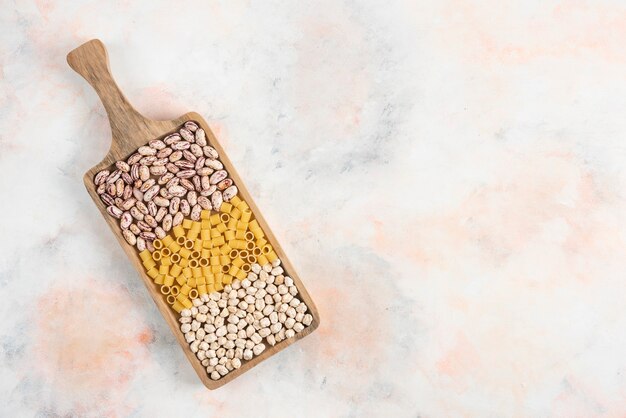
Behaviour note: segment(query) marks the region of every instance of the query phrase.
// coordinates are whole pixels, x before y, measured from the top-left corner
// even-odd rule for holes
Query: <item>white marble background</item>
[[[623,417],[626,410],[626,226],[626,48],[626,4],[622,1],[335,1],[295,2],[273,1],[3,1],[0,5],[0,221],[0,417],[114,416],[545,417]],[[94,92],[65,62],[66,53],[95,36],[107,44],[115,78],[133,104],[149,118],[172,118],[192,109],[206,116],[320,308],[322,325],[316,332],[216,392],[204,389],[82,186],[81,176],[107,153],[110,135],[107,118]]]

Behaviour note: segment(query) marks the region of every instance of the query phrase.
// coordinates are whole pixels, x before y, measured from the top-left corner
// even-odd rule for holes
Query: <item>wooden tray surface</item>
[[[67,57],[68,64],[88,82],[96,91],[106,110],[112,130],[112,140],[109,152],[101,162],[85,173],[83,180],[88,192],[123,249],[139,274],[150,294],[196,373],[207,388],[215,389],[225,384],[290,345],[314,331],[319,325],[319,314],[316,307],[290,262],[254,202],[237,172],[206,122],[198,113],[189,112],[176,119],[167,121],[159,121],[146,118],[134,109],[124,96],[113,79],[110,71],[106,49],[99,39],[89,41],[70,52]],[[99,197],[93,180],[96,173],[104,169],[109,169],[119,160],[125,160],[141,146],[154,139],[161,139],[179,129],[185,122],[190,120],[196,122],[205,131],[208,143],[218,151],[221,161],[238,188],[239,194],[249,205],[254,215],[283,264],[285,271],[295,282],[301,299],[308,307],[314,321],[301,332],[272,346],[268,346],[264,352],[248,361],[243,361],[241,367],[232,371],[217,381],[210,379],[205,369],[190,348],[179,328],[178,315],[166,302],[158,287],[146,273],[139,257],[136,248],[128,244],[123,237],[117,220],[107,213],[106,207]]]

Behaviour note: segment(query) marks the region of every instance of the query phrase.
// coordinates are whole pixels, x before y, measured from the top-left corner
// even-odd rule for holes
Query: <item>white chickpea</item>
[[[261,343],[254,346],[252,350],[254,355],[260,355],[265,349],[266,348],[264,344]]]

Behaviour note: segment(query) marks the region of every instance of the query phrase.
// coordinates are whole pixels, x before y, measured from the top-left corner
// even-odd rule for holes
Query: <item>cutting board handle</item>
[[[162,133],[164,121],[157,121],[146,118],[136,111],[123,94],[112,77],[109,65],[108,55],[104,45],[99,39],[93,39],[72,50],[67,56],[67,61],[70,67],[78,73],[94,88],[106,110],[111,127],[113,140],[107,158],[120,159],[124,158],[122,143],[146,142]]]

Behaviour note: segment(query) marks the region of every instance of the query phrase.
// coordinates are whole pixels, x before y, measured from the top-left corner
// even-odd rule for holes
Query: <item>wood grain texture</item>
[[[279,243],[251,197],[246,187],[208,125],[200,115],[194,112],[187,113],[176,119],[167,121],[157,121],[146,118],[136,111],[124,96],[113,79],[110,71],[106,49],[100,40],[94,39],[80,46],[69,53],[67,57],[68,64],[86,80],[95,89],[107,112],[112,132],[112,140],[110,149],[104,159],[85,174],[83,180],[88,192],[141,278],[186,356],[202,382],[208,389],[216,389],[249,370],[256,365],[314,331],[319,325],[319,314],[316,307]],[[294,279],[302,301],[306,303],[313,318],[312,324],[294,337],[280,342],[273,347],[269,346],[263,353],[249,361],[244,361],[240,369],[234,370],[218,381],[214,381],[209,378],[204,367],[191,351],[179,328],[178,314],[170,308],[158,288],[146,274],[135,247],[129,245],[124,239],[117,221],[106,212],[106,207],[98,196],[93,180],[95,174],[102,169],[109,169],[118,160],[124,160],[138,148],[153,139],[161,139],[174,132],[189,120],[195,121],[205,130],[208,142],[219,152],[221,161],[239,189],[239,194],[249,205],[258,221],[282,262],[287,273]]]

